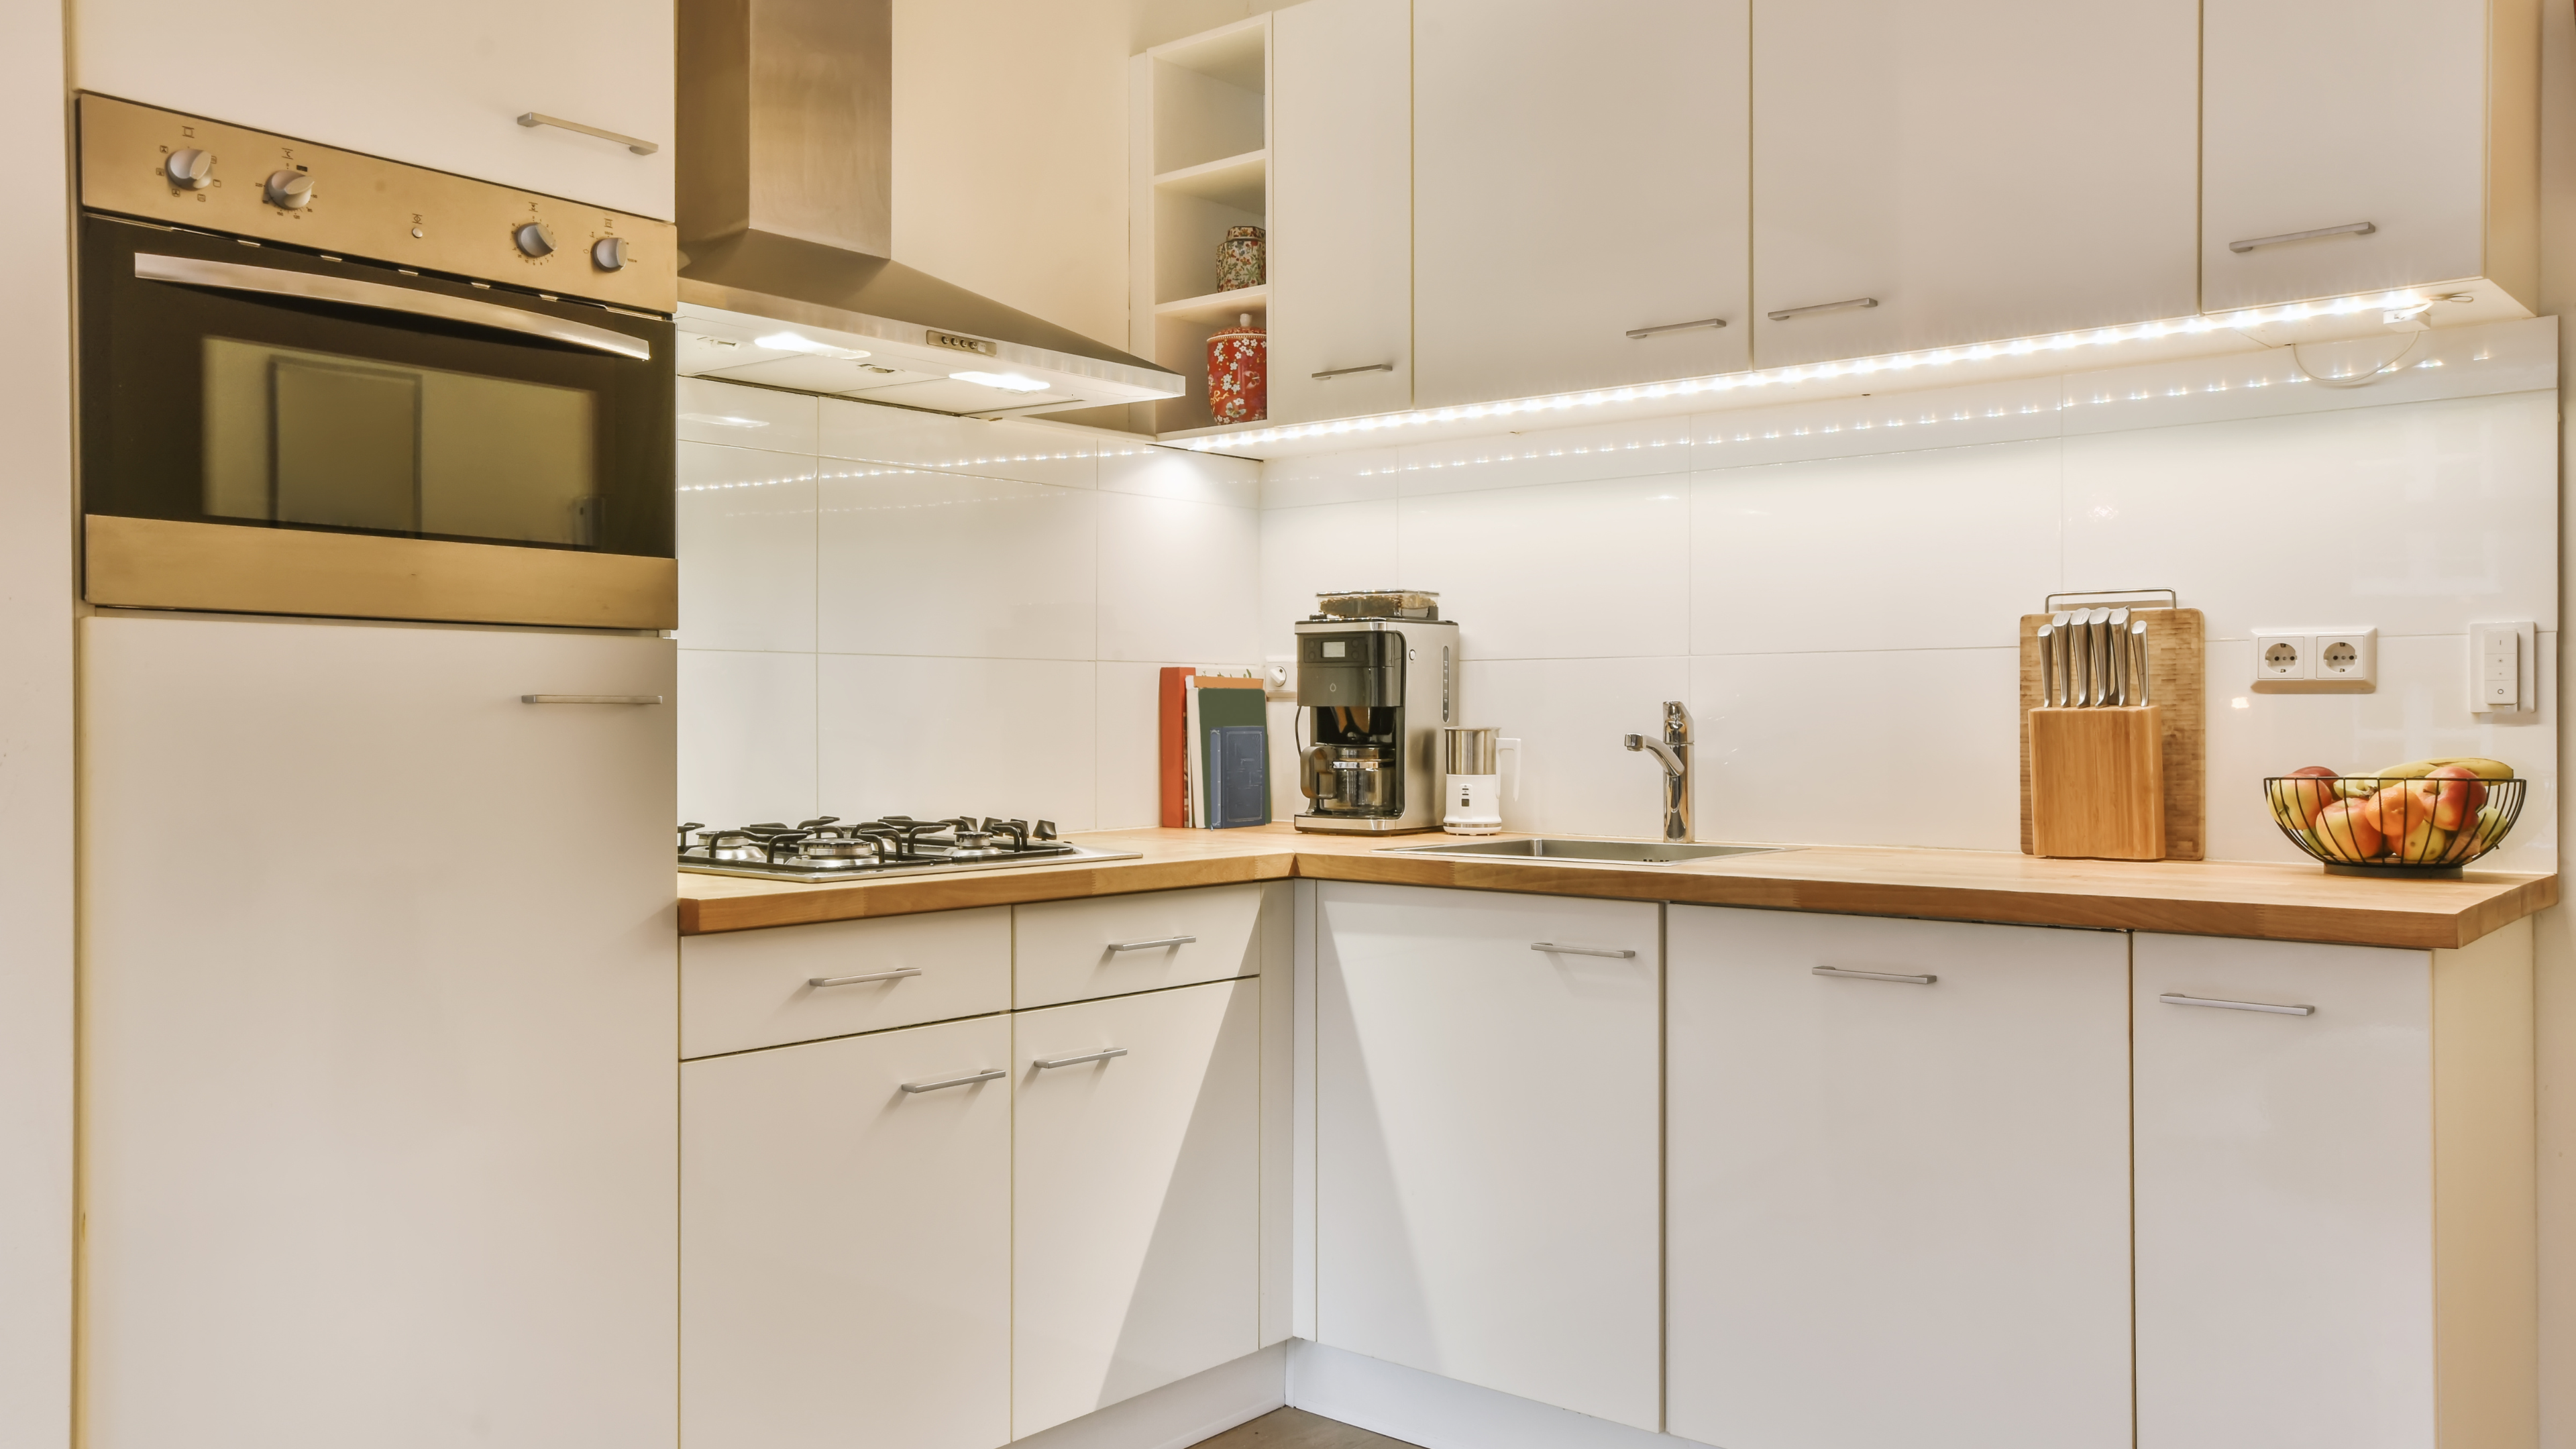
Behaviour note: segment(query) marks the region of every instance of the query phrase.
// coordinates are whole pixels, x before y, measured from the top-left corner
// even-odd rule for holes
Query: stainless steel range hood
[[[1148,362],[891,260],[891,0],[680,0],[678,206],[681,250],[678,372],[983,417],[1055,412],[1183,395],[1185,380]]]

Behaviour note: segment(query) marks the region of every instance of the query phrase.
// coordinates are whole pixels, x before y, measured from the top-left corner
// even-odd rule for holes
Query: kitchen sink
[[[1552,859],[1661,864],[1781,850],[1788,847],[1703,844],[1568,838],[1528,838],[1392,848],[1411,853],[1527,859]]]

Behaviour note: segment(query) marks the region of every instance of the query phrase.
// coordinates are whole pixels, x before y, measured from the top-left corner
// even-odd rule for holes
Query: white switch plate
[[[2529,712],[2537,708],[2537,681],[2536,624],[2529,621],[2472,623],[2470,630],[2470,708],[2473,713],[2505,714]]]

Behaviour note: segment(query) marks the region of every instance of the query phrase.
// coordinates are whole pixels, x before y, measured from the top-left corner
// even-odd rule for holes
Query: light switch
[[[2478,713],[2523,713],[2536,708],[2536,625],[2527,622],[2473,623],[2470,633],[2470,709]]]

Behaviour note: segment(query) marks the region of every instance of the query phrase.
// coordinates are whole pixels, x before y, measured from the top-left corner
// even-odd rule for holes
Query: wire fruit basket
[[[2456,878],[2466,865],[2495,850],[2517,821],[2528,782],[2518,779],[2397,778],[2305,775],[2265,778],[2265,794],[2276,824],[2295,845],[2336,874]]]

